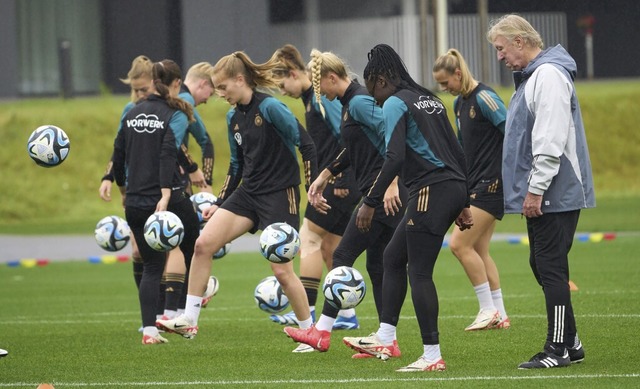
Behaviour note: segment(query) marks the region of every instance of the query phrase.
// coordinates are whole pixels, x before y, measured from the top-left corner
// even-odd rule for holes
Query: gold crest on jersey
[[[474,119],[476,115],[475,111],[473,106],[472,105],[469,111],[469,117],[472,119]]]
[[[233,129],[233,131],[239,131],[239,127],[237,123],[236,123]]]
[[[254,123],[256,124],[254,125],[258,127],[262,126],[263,122],[263,120],[260,115],[256,115]]]

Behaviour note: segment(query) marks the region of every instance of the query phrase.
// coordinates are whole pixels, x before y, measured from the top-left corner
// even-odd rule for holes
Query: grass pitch
[[[168,333],[169,345],[141,346],[139,309],[130,263],[94,264],[82,261],[59,262],[40,267],[0,267],[0,345],[11,353],[0,361],[0,387],[34,388],[41,382],[51,382],[57,388],[83,387],[100,388],[300,387],[444,387],[449,388],[490,386],[530,388],[551,387],[640,387],[639,353],[635,347],[640,316],[640,269],[636,263],[640,240],[632,234],[597,243],[576,241],[571,254],[572,279],[580,289],[572,294],[579,332],[586,351],[586,362],[571,367],[536,371],[519,371],[516,366],[543,348],[546,326],[543,295],[528,267],[528,249],[525,245],[494,242],[492,253],[499,267],[506,306],[512,321],[512,329],[466,333],[462,330],[474,319],[478,306],[473,290],[461,267],[447,249],[443,249],[436,267],[435,279],[440,299],[440,325],[441,345],[448,371],[439,373],[396,374],[395,369],[414,361],[423,351],[410,297],[405,304],[397,333],[403,357],[385,362],[378,360],[351,360],[352,351],[341,343],[342,336],[364,336],[377,329],[375,310],[370,293],[357,309],[361,330],[334,332],[330,350],[326,353],[292,354],[295,344],[253,303],[252,292],[259,280],[270,273],[267,262],[257,253],[231,253],[214,264],[213,272],[221,282],[220,291],[201,315],[199,335],[191,341]],[[362,257],[355,264],[366,275]]]

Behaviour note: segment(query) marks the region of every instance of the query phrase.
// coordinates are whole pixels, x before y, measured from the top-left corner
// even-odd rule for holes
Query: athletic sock
[[[182,295],[183,290],[184,286],[184,281],[185,277],[184,274],[174,273],[166,273],[166,287],[165,291],[166,299],[165,304],[163,308],[165,309],[176,311],[179,305],[179,301]]]
[[[503,320],[507,318],[508,318],[508,316],[505,309],[501,290],[500,288],[495,290],[491,291],[491,295],[495,308],[499,310],[501,317]]]
[[[433,361],[437,361],[441,359],[442,358],[439,344],[434,344],[436,345],[423,345],[424,351],[423,356],[426,360]]]
[[[176,317],[177,315],[177,311],[173,310],[165,309],[163,315],[165,317],[169,319],[172,319]]]
[[[307,319],[302,321],[298,321],[298,325],[300,329],[306,329],[311,327],[313,323],[311,316]]]
[[[316,328],[319,330],[332,332],[333,325],[336,319],[322,314],[318,320],[316,324]]]
[[[186,302],[185,311],[184,315],[190,320],[192,324],[196,325],[198,321],[201,310],[202,296],[187,295]]]
[[[390,324],[384,323],[380,323],[380,326],[377,332],[377,334],[382,344],[387,345],[391,345],[395,339],[396,341],[396,327]]]
[[[159,333],[158,329],[154,326],[147,326],[143,328],[143,335],[155,337],[159,335]]]
[[[308,300],[309,306],[315,306],[317,299],[318,294],[318,290],[320,283],[320,279],[316,278],[309,277],[305,277],[301,276],[300,279],[304,287]]]
[[[476,294],[479,304],[481,310],[488,309],[486,310],[491,310],[495,309],[490,289],[489,282],[486,282],[473,287]]]
[[[342,317],[349,318],[355,317],[356,313],[354,308],[349,308],[351,309],[346,309],[340,310],[338,315]]]

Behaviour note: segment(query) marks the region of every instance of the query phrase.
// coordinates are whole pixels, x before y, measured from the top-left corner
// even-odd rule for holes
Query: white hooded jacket
[[[575,62],[562,46],[558,45],[543,51],[520,72],[514,72],[515,92],[508,107],[503,152],[503,173],[505,213],[521,213],[525,196],[529,192],[543,196],[542,213],[562,212],[595,207],[595,198],[590,160],[581,113],[573,82],[577,71]]]

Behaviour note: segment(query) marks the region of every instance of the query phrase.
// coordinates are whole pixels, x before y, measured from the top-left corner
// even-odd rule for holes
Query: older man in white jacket
[[[569,269],[568,256],[574,237],[581,209],[595,207],[595,199],[589,154],[580,109],[573,82],[576,75],[576,63],[561,45],[543,50],[543,42],[538,32],[523,18],[517,15],[506,15],[491,24],[487,37],[497,51],[497,58],[513,71],[516,90],[508,108],[503,151],[503,178],[506,213],[520,213],[526,217],[530,246],[530,266],[545,295],[548,324],[547,336],[543,351],[519,365],[521,369],[562,367],[584,360],[584,350],[577,334],[569,287]]]

